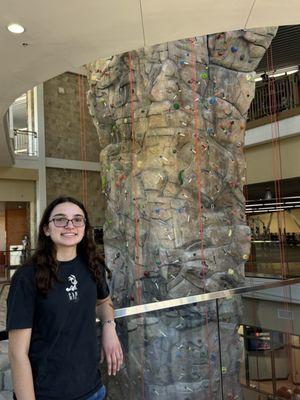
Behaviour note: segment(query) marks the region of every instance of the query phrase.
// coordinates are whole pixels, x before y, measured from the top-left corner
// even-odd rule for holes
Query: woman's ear
[[[49,228],[48,225],[44,225],[43,229],[45,236],[50,236]]]

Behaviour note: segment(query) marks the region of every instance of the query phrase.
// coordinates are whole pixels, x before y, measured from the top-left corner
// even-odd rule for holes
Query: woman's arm
[[[13,384],[14,391],[18,400],[35,400],[34,388],[33,383],[32,373],[30,361],[28,355],[31,336],[31,329],[17,329],[9,331],[9,342],[8,351],[12,374]]]
[[[123,354],[121,346],[117,335],[115,330],[114,315],[114,311],[111,299],[108,297],[105,299],[97,301],[96,313],[102,322],[103,326],[102,335],[101,362],[103,362],[105,357],[107,362],[108,368],[108,375],[114,375],[118,372],[123,361]]]

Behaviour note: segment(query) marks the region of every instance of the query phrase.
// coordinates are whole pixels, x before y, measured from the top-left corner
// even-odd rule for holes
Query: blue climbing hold
[[[217,103],[217,100],[215,96],[213,96],[209,98],[208,99],[209,104],[214,105]]]

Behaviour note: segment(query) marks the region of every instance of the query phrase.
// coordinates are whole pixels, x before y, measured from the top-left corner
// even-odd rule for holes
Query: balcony
[[[12,147],[13,147],[14,154],[18,156],[22,156],[37,157],[38,153],[37,148],[38,150],[38,139],[37,132],[27,130],[19,129],[13,129]]]
[[[248,114],[248,118],[247,129],[251,129],[262,125],[269,124],[272,117],[274,122],[274,115],[276,115],[276,119],[281,119],[288,118],[300,114],[300,77],[299,72],[274,78],[266,78],[262,81],[256,83],[255,96],[251,104]]]

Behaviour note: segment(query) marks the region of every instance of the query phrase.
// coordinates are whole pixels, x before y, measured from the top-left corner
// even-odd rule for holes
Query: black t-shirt
[[[29,356],[32,368],[36,400],[84,400],[97,391],[101,384],[100,373],[98,369],[99,357],[99,348],[97,340],[95,307],[97,298],[104,299],[110,294],[106,282],[104,287],[98,287],[92,277],[85,263],[78,258],[67,262],[60,262],[58,274],[63,283],[57,282],[45,297],[37,293],[35,282],[35,266],[28,266],[22,267],[14,274],[7,301],[7,331],[17,329],[32,328]],[[105,273],[103,266],[103,278]]]

